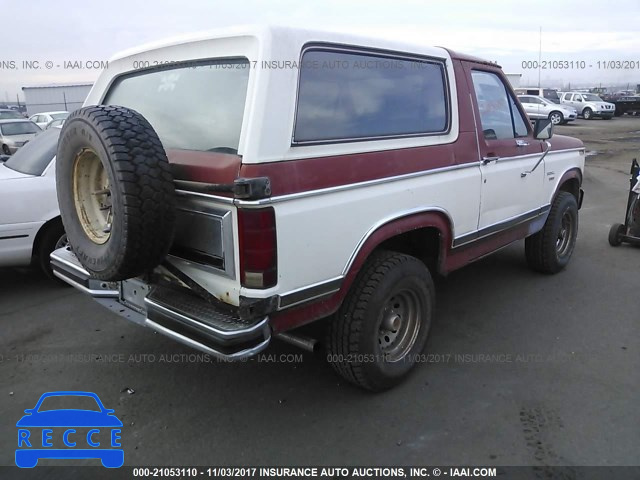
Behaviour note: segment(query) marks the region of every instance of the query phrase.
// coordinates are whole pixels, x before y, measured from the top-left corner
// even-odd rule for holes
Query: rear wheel
[[[565,268],[571,257],[576,243],[578,228],[578,208],[576,199],[571,193],[560,191],[553,203],[549,215],[541,231],[525,239],[525,250],[527,262],[532,269],[543,273],[554,274]]]
[[[554,111],[549,114],[549,119],[552,123],[554,125],[558,125],[564,123],[564,118],[561,112]]]
[[[388,389],[402,380],[416,363],[416,357],[424,350],[431,322],[435,298],[433,281],[428,270],[422,262],[413,257],[389,251],[380,251],[374,253],[360,272],[348,296],[328,327],[327,342],[328,360],[337,373],[350,382],[365,389],[376,391]]]
[[[63,227],[62,223],[58,221],[52,224],[43,232],[39,242],[37,254],[38,265],[48,278],[52,279],[56,279],[53,273],[50,261],[50,255],[54,250],[68,246],[68,239]]]
[[[626,228],[623,224],[617,223],[612,225],[609,232],[608,239],[610,245],[616,247],[622,245],[622,237],[626,232]]]
[[[585,120],[589,120],[593,118],[593,113],[591,109],[587,107],[583,111],[583,116]]]
[[[6,144],[3,144],[2,147],[2,152],[6,155],[11,155],[11,152],[9,148]]]

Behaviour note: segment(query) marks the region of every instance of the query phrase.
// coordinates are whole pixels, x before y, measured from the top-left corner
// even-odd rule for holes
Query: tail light
[[[277,240],[276,235],[275,212],[272,207],[257,209],[238,209],[238,216],[240,271],[241,285],[247,288],[264,289],[277,285]]]

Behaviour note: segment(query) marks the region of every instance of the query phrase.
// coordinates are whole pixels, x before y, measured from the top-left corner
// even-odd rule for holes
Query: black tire
[[[587,108],[584,109],[582,114],[584,119],[586,120],[590,120],[593,119],[593,114],[591,109],[587,107]]]
[[[9,148],[6,144],[3,144],[2,147],[2,152],[6,155],[10,156],[11,154],[11,152]]]
[[[555,125],[559,125],[565,123],[564,117],[562,113],[557,111],[552,111],[549,115],[548,117],[551,122]]]
[[[53,251],[66,245],[66,236],[64,228],[60,221],[56,221],[45,228],[38,241],[38,245],[36,254],[38,265],[45,275],[52,280],[59,280],[54,276],[50,261],[50,255]]]
[[[609,244],[614,247],[620,246],[622,243],[622,237],[626,232],[626,228],[623,224],[617,223],[611,226],[608,237]]]
[[[435,291],[433,281],[427,267],[416,258],[402,254],[388,251],[379,251],[374,253],[361,270],[341,307],[329,324],[327,334],[327,359],[337,373],[351,383],[372,391],[380,391],[390,388],[400,382],[414,366],[419,355],[425,347],[431,323],[435,301]],[[400,323],[393,332],[383,329],[383,322],[389,321],[389,315],[397,315]],[[410,303],[415,307],[417,329],[412,328],[415,323],[408,320],[412,317]],[[398,351],[393,352],[394,343],[385,334],[396,335]],[[381,337],[388,343],[386,347],[382,345]],[[403,319],[403,313],[399,311],[408,312]],[[404,301],[405,296],[412,301]]]
[[[574,249],[578,231],[578,207],[576,198],[568,192],[560,191],[556,197],[553,203],[548,217],[541,231],[525,239],[525,251],[527,263],[533,270],[543,273],[554,274],[565,268],[569,261]]]
[[[163,147],[156,133],[144,117],[131,109],[117,106],[92,106],[75,111],[65,122],[59,140],[56,171],[58,197],[63,223],[75,255],[94,278],[110,281],[121,280],[141,275],[157,266],[166,255],[172,243],[175,221],[175,190],[169,164]],[[74,183],[74,170],[81,181]]]

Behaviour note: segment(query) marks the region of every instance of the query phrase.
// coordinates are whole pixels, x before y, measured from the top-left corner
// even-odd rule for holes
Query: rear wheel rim
[[[562,217],[557,239],[556,242],[556,251],[559,258],[565,257],[569,252],[571,248],[573,236],[574,236],[575,226],[572,213],[568,210],[565,210]]]
[[[60,249],[61,248],[65,248],[69,246],[69,242],[66,233],[62,235],[61,235],[59,239],[56,242],[54,246],[54,250]]]
[[[423,315],[419,294],[413,290],[405,289],[392,294],[385,304],[381,317],[381,321],[378,330],[378,344],[386,362],[395,362],[403,359],[413,348],[420,330],[420,322]]]
[[[74,203],[80,224],[84,232],[91,241],[100,245],[104,244],[110,239],[113,219],[112,199],[109,178],[102,162],[97,154],[92,149],[84,148],[75,157],[73,168],[73,195]]]

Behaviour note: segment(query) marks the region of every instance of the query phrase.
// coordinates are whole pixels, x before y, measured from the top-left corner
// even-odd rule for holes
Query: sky
[[[522,84],[554,87],[563,89],[615,84],[633,89],[640,81],[640,38],[637,21],[640,16],[640,0],[623,0],[610,3],[537,0],[533,2],[510,1],[332,0],[317,2],[298,0],[238,0],[232,1],[198,0],[110,0],[103,2],[68,0],[0,0],[3,23],[0,29],[0,101],[14,101],[24,85],[91,82],[99,75],[99,69],[65,69],[65,62],[104,62],[117,52],[145,43],[181,34],[243,24],[274,24],[335,30],[400,39],[431,45],[443,46],[498,62],[507,73],[522,73]],[[537,60],[541,51],[541,60],[574,62],[574,68],[537,70],[529,63]],[[604,61],[631,60],[630,69],[604,69]],[[30,68],[25,62],[36,62],[40,68]],[[584,69],[577,68],[579,62],[584,62]]]

